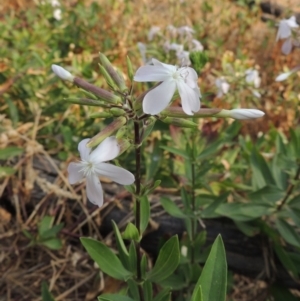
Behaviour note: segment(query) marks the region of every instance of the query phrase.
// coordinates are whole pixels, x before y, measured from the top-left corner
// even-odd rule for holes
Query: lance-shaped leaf
[[[80,238],[81,242],[86,250],[93,260],[97,263],[99,267],[103,272],[116,279],[122,280],[126,280],[132,276],[131,272],[125,269],[118,257],[104,244],[96,240],[89,238]]]
[[[127,296],[122,295],[118,294],[104,294],[98,297],[98,301],[135,301],[135,300]]]
[[[224,245],[220,234],[216,239],[213,245],[207,260],[205,264],[199,279],[195,287],[197,288],[201,286],[203,301],[226,301],[227,272],[227,268],[226,255]],[[192,300],[196,300],[195,297],[198,292],[198,288],[193,292]]]
[[[158,283],[163,280],[167,278],[169,276],[174,272],[178,265],[180,260],[180,256],[179,243],[177,235],[172,237],[163,245],[163,246],[160,251],[156,262],[153,268],[146,276],[146,278],[150,281]]]

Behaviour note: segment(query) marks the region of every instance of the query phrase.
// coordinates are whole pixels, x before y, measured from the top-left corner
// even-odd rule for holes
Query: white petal
[[[84,174],[82,170],[83,167],[81,163],[77,163],[71,162],[68,166],[68,178],[69,182],[71,185],[76,183],[80,181],[84,178]]]
[[[108,163],[98,163],[96,166],[96,171],[97,175],[101,176],[105,176],[113,181],[118,183],[122,185],[128,185],[132,184],[135,180],[135,178],[133,174],[125,169]]]
[[[226,94],[228,93],[230,86],[227,82],[224,81],[221,86],[223,93]]]
[[[291,29],[287,23],[286,24],[286,20],[281,20],[283,21],[280,21],[277,35],[276,40],[277,42],[280,39],[284,39],[290,37],[291,35]]]
[[[230,113],[230,117],[236,119],[242,120],[258,118],[264,116],[265,114],[265,113],[259,110],[255,109],[234,109],[229,111]]]
[[[188,115],[193,115],[193,112],[195,112],[199,111],[200,107],[200,98],[199,100],[200,91],[198,87],[194,89],[190,88],[187,84],[183,83],[181,83],[177,85],[181,100],[183,111]]]
[[[186,74],[185,79],[186,84],[192,88],[193,89],[198,86],[197,82],[198,78],[198,76],[196,72],[193,68],[188,67],[186,68],[181,68],[179,69],[183,71],[179,72],[184,75],[185,74]]]
[[[67,80],[72,82],[74,78],[74,77],[70,72],[63,68],[57,65],[53,64],[51,67],[53,72],[59,77],[63,80]]]
[[[294,16],[290,17],[290,18],[286,20],[286,22],[290,28],[298,28],[299,26],[296,20],[296,18],[297,17]]]
[[[91,150],[91,148],[88,148],[86,145],[90,139],[91,138],[85,138],[87,139],[83,139],[78,145],[78,150],[80,154],[81,159],[85,161],[88,161],[89,159],[90,154]]]
[[[291,38],[288,38],[283,44],[281,49],[283,54],[287,55],[291,52],[292,48],[293,45],[292,40]]]
[[[276,77],[275,81],[277,81],[277,82],[286,80],[292,73],[293,72],[284,72],[286,73],[282,73]]]
[[[112,136],[113,137],[109,137],[102,141],[90,155],[90,161],[94,162],[95,164],[101,162],[109,161],[117,157],[120,151],[120,148],[118,142],[116,138]]]
[[[90,202],[101,207],[103,204],[103,192],[102,187],[100,181],[97,176],[93,175],[91,175],[87,177],[86,182],[86,186],[87,196]]]
[[[154,115],[158,114],[166,108],[170,102],[174,93],[176,89],[176,86],[175,81],[167,80],[169,81],[165,81],[155,88],[147,93],[143,100],[143,109],[144,113]]]
[[[176,71],[176,67],[171,65],[167,65],[173,67],[173,69],[165,67],[166,64],[162,64],[160,61],[158,65],[148,65],[140,67],[137,71],[134,77],[134,81],[141,82],[147,82],[164,81],[168,79],[172,76],[172,73]],[[152,61],[157,61],[153,59]]]

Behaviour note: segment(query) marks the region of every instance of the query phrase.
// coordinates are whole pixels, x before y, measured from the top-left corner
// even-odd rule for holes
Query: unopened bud
[[[94,85],[89,83],[81,78],[75,77],[73,81],[75,85],[76,85],[87,91],[92,93],[98,97],[102,100],[112,103],[121,103],[122,101],[120,97],[108,91],[98,87]]]
[[[103,66],[99,64],[99,67],[101,72],[110,88],[113,90],[118,90],[118,87],[117,86],[111,77]]]
[[[167,117],[163,119],[160,119],[165,123],[173,125],[180,127],[189,128],[196,128],[198,127],[197,123],[196,123],[192,121],[180,118],[172,117]]]
[[[221,111],[220,109],[201,109],[197,112],[194,113],[194,115],[187,115],[183,110],[181,107],[167,107],[166,109],[162,111],[159,115],[163,117],[170,117],[185,118],[183,119],[190,118],[201,118],[213,116]]]
[[[265,113],[259,110],[255,109],[234,109],[232,110],[221,110],[217,115],[216,113],[215,117],[230,118],[241,120],[253,119],[261,117],[265,115]]]
[[[114,116],[110,113],[108,112],[97,112],[99,113],[94,113],[90,115],[90,118],[109,118]]]
[[[109,111],[112,115],[116,117],[123,116],[127,113],[122,109],[120,108],[111,108]]]
[[[126,86],[123,76],[118,73],[114,68],[113,66],[104,54],[100,53],[99,53],[101,65],[103,66],[114,82],[122,92],[128,90],[128,89]]]
[[[64,100],[70,103],[84,105],[91,106],[106,107],[106,105],[102,102],[98,100],[91,99],[85,98],[68,98]]]
[[[127,67],[128,78],[129,76],[130,81],[133,81],[134,73],[131,61],[129,57],[127,55],[126,59]]]
[[[60,78],[63,80],[64,80],[68,81],[73,82],[74,78],[74,77],[70,72],[63,68],[57,65],[53,64],[51,67],[53,72]]]
[[[106,127],[99,133],[95,136],[87,143],[87,147],[91,148],[96,146],[100,144],[104,139],[112,135],[125,124],[127,120],[126,119],[125,117],[119,117],[116,119],[110,124]]]
[[[119,139],[117,138],[120,149],[119,155],[120,155],[129,149],[131,146],[132,145],[129,140],[125,139]]]

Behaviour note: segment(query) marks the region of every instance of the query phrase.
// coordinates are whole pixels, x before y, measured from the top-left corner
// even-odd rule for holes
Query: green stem
[[[191,165],[192,177],[192,197],[191,202],[193,214],[195,211],[196,204],[195,197],[195,160],[194,156],[195,140],[196,139],[195,134],[194,136],[195,131],[193,131],[192,140],[192,154],[193,152]],[[194,244],[196,232],[196,221],[194,215],[192,219],[191,232],[191,262],[193,265],[195,258],[195,251]]]

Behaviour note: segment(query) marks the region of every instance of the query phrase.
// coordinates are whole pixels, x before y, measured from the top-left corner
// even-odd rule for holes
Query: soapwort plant
[[[187,292],[184,300],[224,301],[226,297],[227,266],[224,246],[220,235],[216,238],[202,271],[197,260],[197,240],[198,206],[195,193],[196,183],[195,171],[198,158],[197,149],[193,143],[197,143],[198,128],[197,119],[208,117],[247,119],[262,117],[264,112],[254,109],[237,109],[229,110],[200,108],[201,93],[197,83],[198,75],[192,67],[178,67],[166,64],[154,59],[150,65],[142,66],[135,73],[129,57],[127,60],[127,67],[129,86],[125,81],[124,76],[113,66],[104,54],[100,53],[100,70],[110,88],[109,91],[94,85],[83,79],[73,75],[65,69],[56,65],[52,65],[53,72],[63,80],[68,81],[79,87],[84,96],[67,99],[71,103],[98,107],[99,111],[93,117],[114,119],[107,127],[90,139],[85,139],[80,142],[78,147],[82,161],[70,163],[68,170],[70,183],[74,184],[86,178],[87,196],[92,203],[101,206],[105,200],[98,176],[105,176],[122,185],[131,193],[134,206],[134,223],[128,223],[123,233],[113,220],[113,225],[118,253],[116,254],[102,242],[89,238],[81,238],[81,242],[88,253],[103,272],[111,277],[125,282],[126,286],[117,294],[102,294],[97,300],[154,301],[171,300],[172,288],[176,288],[176,283],[169,279],[175,272],[186,253],[187,247],[190,260],[199,272],[193,286]],[[190,163],[190,185],[181,190],[186,213],[184,217],[188,224],[189,243],[180,245],[177,235],[173,236],[161,247],[156,261],[152,266],[150,260],[142,249],[140,244],[150,219],[150,194],[160,185],[161,181],[145,182],[142,172],[142,152],[148,137],[151,133],[157,120],[169,125],[192,129],[191,137],[193,142],[189,147],[187,155]],[[107,163],[126,151],[132,150],[135,154],[135,166],[129,171],[121,167]],[[134,92],[135,82],[158,82],[139,96]],[[166,209],[173,205],[168,199],[161,203]],[[181,99],[181,106],[171,104],[179,95]],[[199,52],[198,62],[203,61],[203,55]],[[166,278],[170,280],[167,285],[162,285]]]

